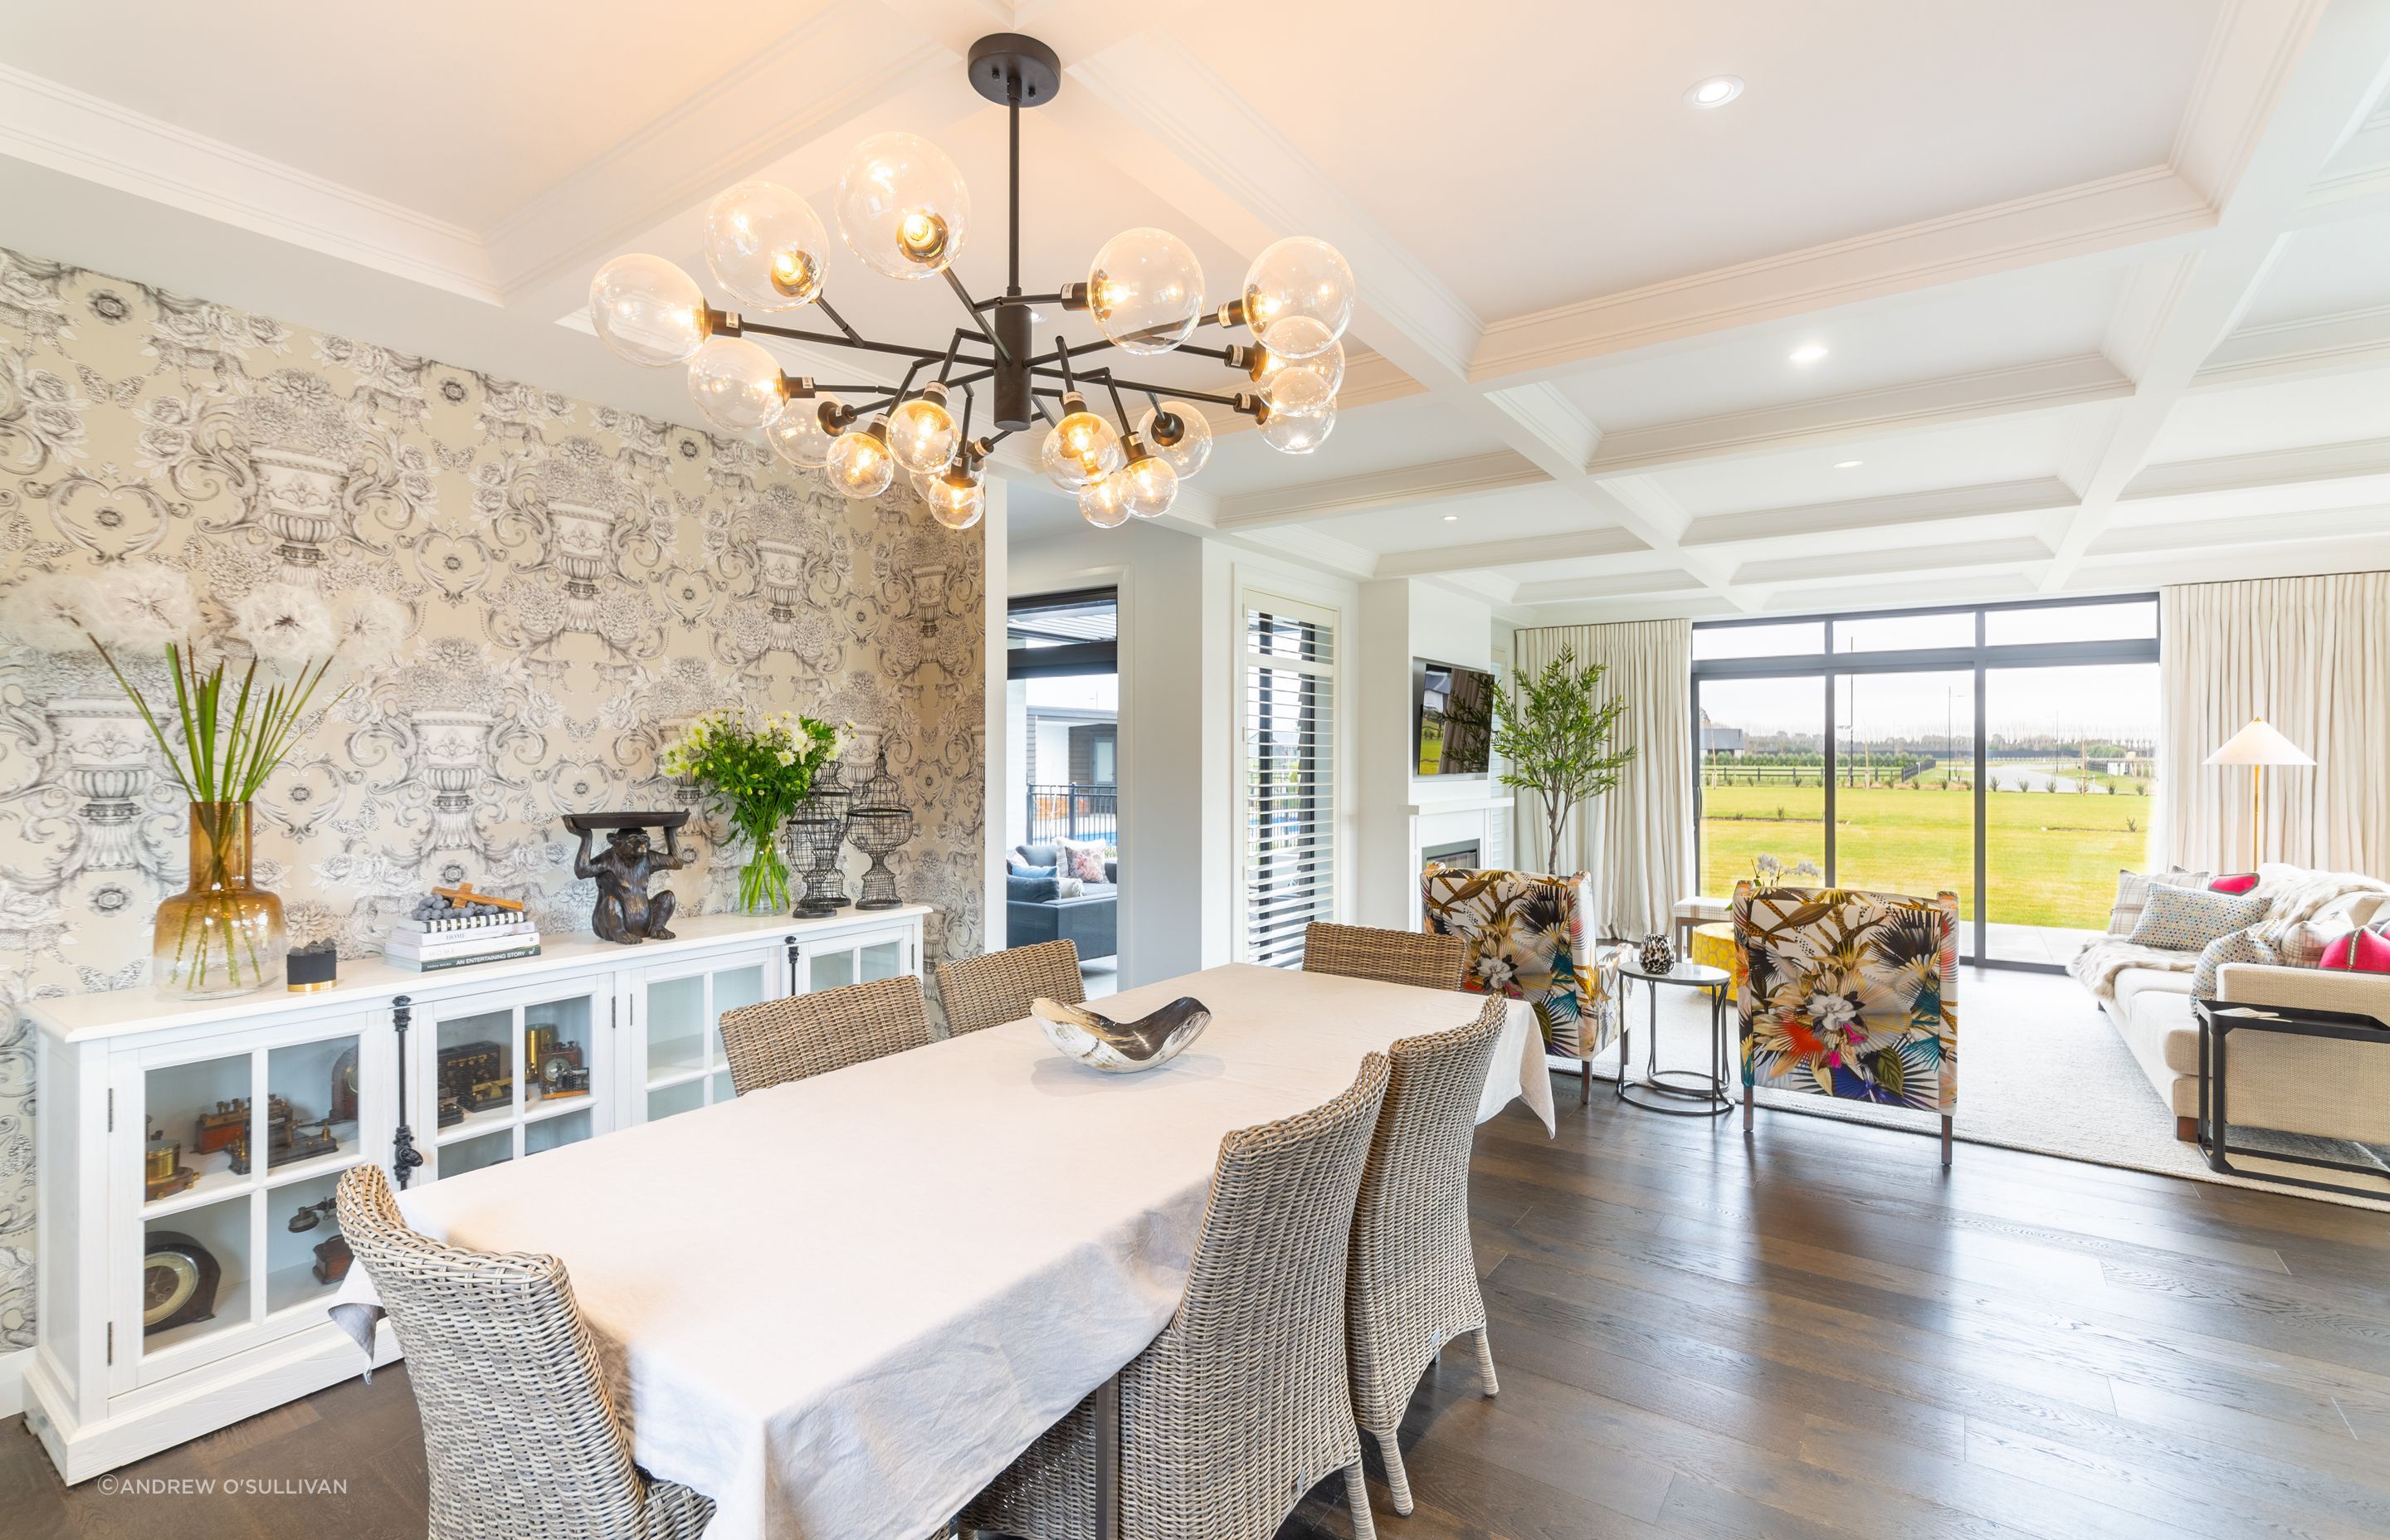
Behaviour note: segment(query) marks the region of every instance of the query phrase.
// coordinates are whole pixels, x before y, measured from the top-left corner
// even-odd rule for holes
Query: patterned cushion
[[[1527,1000],[1537,1018],[1548,1051],[1566,1058],[1591,1059],[1614,1041],[1618,1029],[1616,953],[1594,948],[1585,930],[1591,903],[1590,878],[1582,873],[1569,879],[1498,870],[1448,870],[1433,866],[1421,875],[1425,928],[1433,933],[1463,937],[1468,943],[1464,989]]]
[[[2191,997],[2210,999],[2217,998],[2218,968],[2227,963],[2279,964],[2280,958],[2263,936],[2267,927],[2253,926],[2219,937],[2204,947],[2192,977]]]
[[[2152,884],[2162,882],[2176,886],[2205,888],[2211,874],[2170,866],[2162,873],[2147,874],[2120,870],[2117,898],[2112,909],[2107,933],[2112,936],[2129,937],[2133,932],[2144,908],[2149,890]]]
[[[2133,944],[2197,953],[2223,935],[2260,923],[2266,917],[2271,901],[2261,895],[2234,896],[2153,883],[2140,918],[2129,938]]]
[[[2282,922],[2260,929],[2259,937],[2275,956],[2278,966],[2304,968],[2320,968],[2323,954],[2332,941],[2350,929],[2345,922],[2306,920]]]
[[[1746,880],[1736,889],[1734,908],[1737,941],[1746,953],[1747,986],[1741,991],[1740,1025],[1745,1084],[1949,1112],[1956,1105],[1958,899],[1947,892],[1931,900],[1836,889],[1754,888]]]

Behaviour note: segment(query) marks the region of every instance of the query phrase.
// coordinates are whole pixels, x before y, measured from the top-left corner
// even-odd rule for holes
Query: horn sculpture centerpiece
[[[1212,1019],[1208,1007],[1193,997],[1181,997],[1134,1022],[1119,1023],[1081,1005],[1067,1005],[1041,996],[1033,1001],[1031,1010],[1050,1044],[1065,1056],[1109,1073],[1134,1073],[1155,1069],[1175,1058],[1200,1036]]]

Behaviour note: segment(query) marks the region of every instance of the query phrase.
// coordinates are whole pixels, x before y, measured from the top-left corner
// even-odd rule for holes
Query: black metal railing
[[[1117,787],[1110,785],[1050,785],[1029,787],[1027,794],[1028,841],[1033,843],[1062,839],[1117,846]]]

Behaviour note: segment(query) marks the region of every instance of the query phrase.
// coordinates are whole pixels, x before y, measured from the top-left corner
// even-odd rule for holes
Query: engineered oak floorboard
[[[2390,1218],[2375,1213],[1962,1144],[1946,1173],[1931,1138],[1767,1110],[1747,1142],[1737,1119],[1667,1120],[1598,1098],[1582,1112],[1564,1076],[1557,1140],[1515,1107],[1480,1131],[1472,1170],[1471,1228],[1504,1390],[1484,1399],[1466,1347],[1427,1373],[1400,1431],[1419,1506],[1408,1519],[1392,1513],[1375,1449],[1367,1452],[1379,1531],[1390,1540],[2152,1540],[2160,1536],[2344,1540],[2390,1535]],[[406,1373],[402,1367],[310,1397],[119,1471],[124,1477],[346,1482],[345,1493],[137,1496],[62,1486],[36,1443],[0,1421],[0,1534],[10,1540],[303,1540],[421,1535],[427,1475]],[[1279,1540],[1350,1540],[1340,1481],[1307,1494]]]

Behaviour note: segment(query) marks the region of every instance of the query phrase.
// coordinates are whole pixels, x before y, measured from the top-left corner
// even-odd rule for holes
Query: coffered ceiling
[[[1471,11],[1384,0],[1238,0],[1124,6],[1093,0],[860,0],[838,6],[534,0],[383,8],[124,0],[100,29],[77,6],[0,9],[0,241],[666,417],[687,415],[677,371],[637,371],[602,351],[580,316],[588,275],[612,253],[649,249],[697,269],[697,213],[729,181],[766,174],[826,203],[853,143],[899,126],[941,142],[970,181],[977,229],[957,266],[976,291],[1001,284],[1004,119],[965,85],[960,56],[984,32],[1028,30],[1057,47],[1067,71],[1060,98],[1024,118],[1027,284],[1072,280],[1114,230],[1153,223],[1187,237],[1223,296],[1256,250],[1284,233],[1321,234],[1351,258],[1365,295],[1338,430],[1313,456],[1282,457],[1232,423],[1170,518],[1179,527],[1357,576],[1428,576],[1484,596],[1520,622],[1738,612],[2139,587],[2155,582],[2390,565],[2390,0],[2009,0],[1998,6],[1757,0],[1512,0]],[[829,292],[867,329],[935,337],[958,318],[942,287],[881,281],[845,263]],[[1015,539],[1058,537],[1076,520],[1013,459]],[[1215,364],[1175,357],[1141,373],[1225,389]],[[1721,73],[1745,83],[1725,107],[1693,109],[1687,89]],[[790,370],[854,379],[856,367],[789,350]]]

